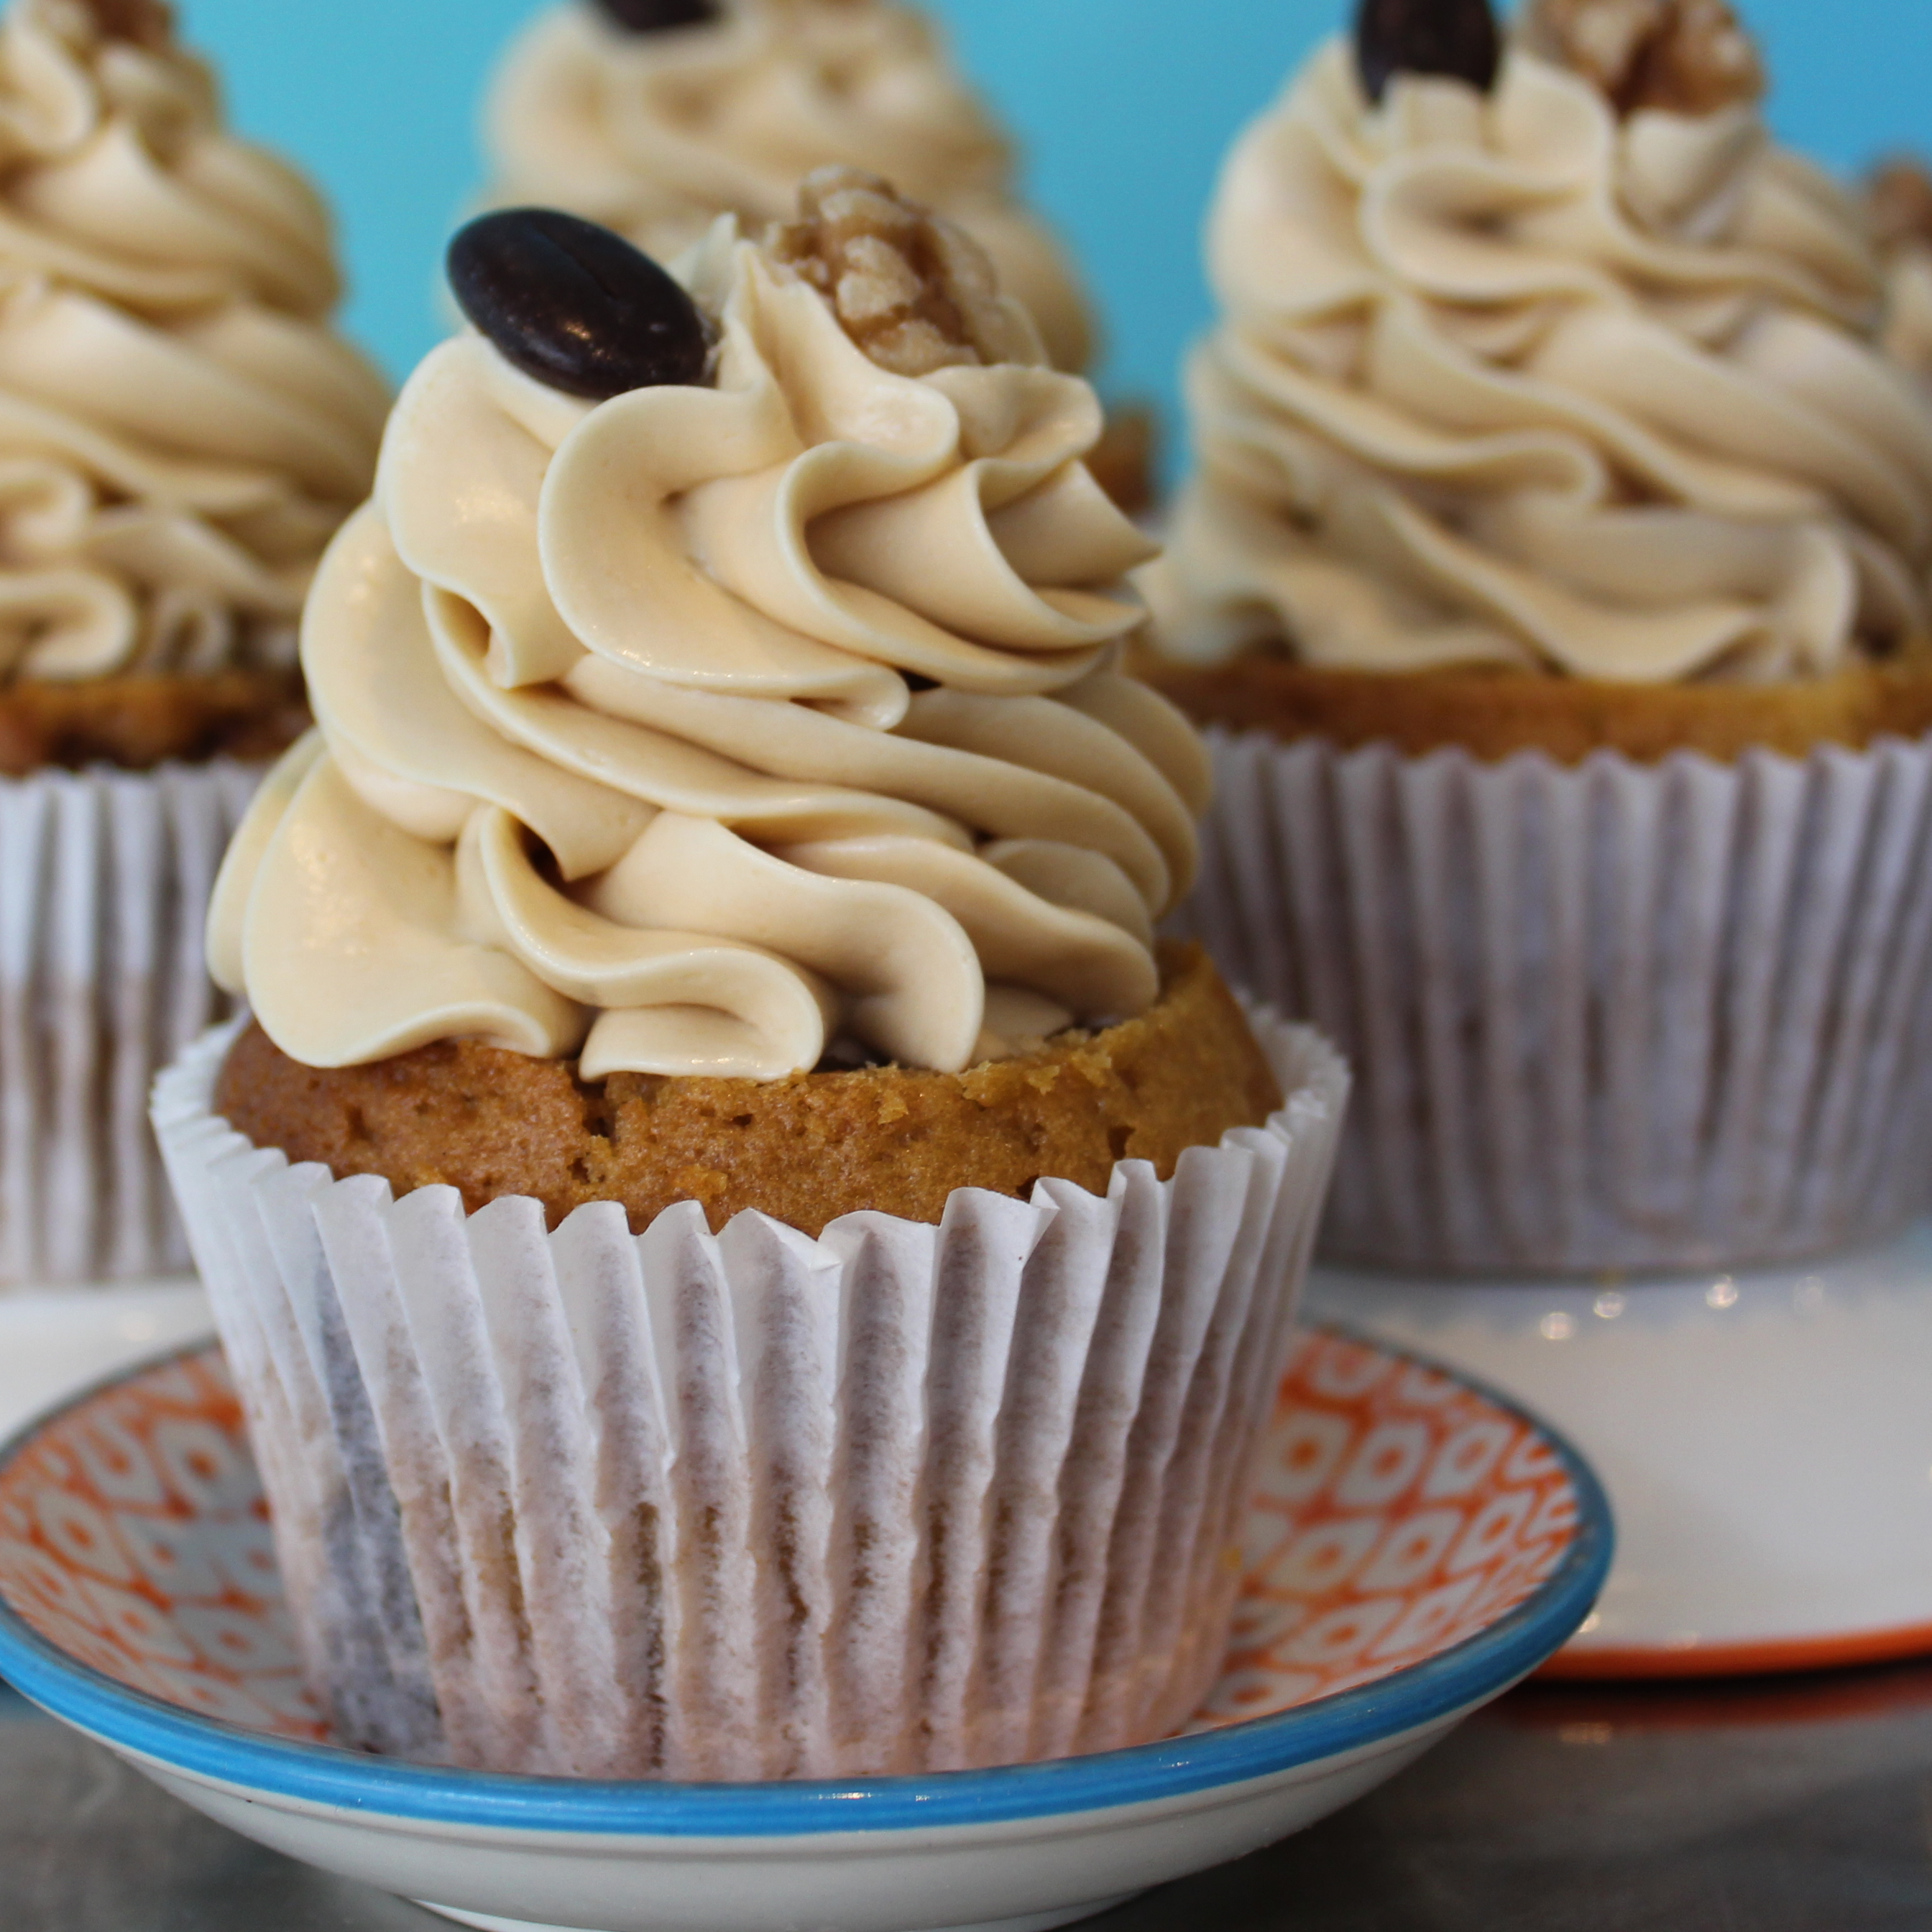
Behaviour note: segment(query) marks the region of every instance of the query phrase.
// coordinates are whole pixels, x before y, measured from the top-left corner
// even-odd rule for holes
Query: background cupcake
[[[488,105],[488,133],[496,168],[490,199],[564,208],[616,228],[658,259],[668,260],[698,238],[719,212],[737,214],[749,234],[790,215],[797,180],[820,166],[848,165],[876,173],[964,227],[991,255],[1005,290],[1030,308],[1054,366],[1079,374],[1095,358],[1092,304],[1061,240],[1020,200],[1011,142],[952,63],[932,22],[896,0],[566,0],[540,15],[506,55]],[[1144,508],[1152,494],[1151,418],[1144,410],[1118,410],[1092,457],[1094,474],[1131,511]]]
[[[326,325],[339,290],[326,212],[311,189],[279,161],[225,132],[210,71],[175,42],[167,9],[154,4],[16,0],[0,25],[0,1281],[14,1285],[153,1274],[185,1259],[145,1118],[152,1073],[207,1023],[216,1003],[202,964],[201,925],[216,862],[264,757],[301,728],[295,628],[308,580],[328,537],[368,487],[386,396],[382,381]]]
[[[1178,715],[1112,664],[1142,611],[1121,579],[1148,548],[1084,469],[1101,422],[1091,390],[1047,365],[1033,326],[969,238],[866,176],[832,170],[807,182],[800,220],[755,244],[721,220],[679,284],[611,233],[554,212],[488,216],[458,238],[452,279],[478,330],[436,350],[407,385],[386,433],[376,498],[338,537],[310,598],[303,649],[319,730],[284,760],[237,836],[210,922],[214,968],[260,1023],[204,1040],[158,1090],[156,1120],[250,1412],[311,1673],[349,1741],[512,1770],[734,1778],[932,1768],[1048,1756],[1158,1736],[1185,1720],[1220,1664],[1237,1572],[1228,1540],[1320,1202],[1346,1076],[1313,1035],[1244,1019],[1198,952],[1156,954],[1152,927],[1190,882],[1205,761]]]
[[[1090,305],[1065,249],[1018,199],[1010,142],[952,64],[932,22],[914,9],[885,0],[568,0],[541,14],[506,53],[490,104],[487,126],[498,170],[493,200],[566,208],[617,229],[658,259],[668,260],[699,238],[719,212],[736,213],[752,233],[792,214],[797,181],[817,167],[843,164],[873,171],[964,226],[993,256],[1004,286],[1031,309],[1054,364],[1078,373],[1094,352]]]
[[[1231,971],[1337,1034],[1364,1076],[1330,1232],[1341,1254],[1427,1267],[1654,1268],[1806,1254],[1883,1234],[1923,1203],[1928,1081],[1927,568],[1932,558],[1932,410],[1879,344],[1884,278],[1856,202],[1762,130],[1755,53],[1722,5],[1546,0],[1504,48],[1485,9],[1364,6],[1354,46],[1332,41],[1231,157],[1210,231],[1226,317],[1190,376],[1201,472],[1180,510],[1162,599],[1169,688],[1197,716],[1249,734],[1224,739],[1198,923]]]

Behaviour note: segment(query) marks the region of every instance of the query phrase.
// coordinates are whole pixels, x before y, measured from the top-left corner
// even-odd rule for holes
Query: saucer
[[[1500,1400],[1414,1358],[1324,1330],[1304,1336],[1286,1380],[1246,1526],[1246,1580],[1226,1671],[1208,1706],[1184,1735],[1135,1749],[999,1769],[826,1784],[608,1784],[486,1775],[336,1750],[302,1683],[284,1612],[262,1494],[220,1353],[206,1347],[123,1377],[26,1430],[0,1454],[0,1671],[23,1694],[208,1815],[268,1846],[487,1928],[588,1928],[590,1932],[1045,1931],[1298,1831],[1378,1784],[1552,1654],[1588,1612],[1610,1564],[1608,1506],[1590,1472],[1562,1442]]]
[[[1311,1311],[1430,1355],[1508,1394],[1562,1429],[1588,1459],[1610,1493],[1618,1528],[1617,1560],[1598,1609],[1546,1674],[1611,1677],[1736,1674],[1818,1668],[1932,1653],[1932,1220],[1882,1246],[1800,1266],[1621,1281],[1493,1280],[1317,1268],[1308,1286]]]

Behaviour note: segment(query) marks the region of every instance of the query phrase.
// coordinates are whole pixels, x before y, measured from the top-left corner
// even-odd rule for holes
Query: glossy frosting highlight
[[[953,66],[933,26],[911,8],[888,0],[723,0],[716,22],[650,34],[626,34],[586,0],[568,0],[540,16],[509,50],[492,93],[488,125],[496,169],[492,201],[560,206],[616,227],[659,260],[669,260],[699,238],[719,212],[735,212],[752,233],[790,214],[797,182],[818,167],[843,164],[884,176],[909,198],[939,209],[970,232],[994,258],[1005,287],[1032,310],[1056,367],[1079,371],[1093,356],[1093,321],[1076,271],[1058,240],[1018,202],[1010,146]]]
[[[1379,110],[1366,101],[1343,42],[1328,44],[1231,156],[1210,222],[1210,261],[1226,316],[1189,374],[1200,473],[1179,514],[1172,557],[1154,582],[1170,650],[1210,660],[1256,640],[1280,641],[1310,664],[1389,671],[1480,664],[1622,681],[1816,676],[1924,638],[1932,540],[1932,406],[1877,346],[1882,274],[1856,205],[1816,169],[1770,142],[1751,106],[1693,116],[1644,109],[1623,120],[1588,81],[1518,46],[1489,97],[1456,80],[1397,76]]]
[[[226,132],[210,70],[163,38],[152,45],[107,38],[76,0],[17,0],[0,24],[0,163],[7,186],[0,216],[0,676],[81,680],[132,669],[211,670],[232,664],[290,662],[303,594],[326,541],[368,488],[388,395],[380,377],[326,322],[340,292],[327,213],[311,188],[284,164]]]
[[[320,573],[304,622],[303,658],[319,729],[278,768],[230,853],[210,921],[212,963],[286,1052],[316,1066],[362,1064],[449,1036],[482,1037],[534,1055],[580,1055],[582,1071],[782,1077],[848,1042],[910,1066],[954,1070],[1065,1028],[1142,1011],[1157,994],[1152,925],[1189,886],[1206,771],[1198,742],[1166,704],[1108,666],[1143,610],[1121,580],[1150,548],[1100,493],[1080,460],[1102,428],[1089,387],[1045,366],[1024,313],[1003,306],[1013,360],[908,378],[868,361],[818,292],[725,219],[688,271],[701,305],[722,324],[716,386],[644,388],[596,404],[538,385],[472,334],[434,351],[404,388],[386,436],[376,500],[344,530]]]

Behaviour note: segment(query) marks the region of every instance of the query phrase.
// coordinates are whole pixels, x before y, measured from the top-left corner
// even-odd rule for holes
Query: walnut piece
[[[996,272],[980,245],[954,225],[900,196],[884,179],[853,168],[832,166],[814,172],[800,186],[800,219],[774,228],[767,244],[776,259],[794,268],[825,295],[848,334],[876,364],[896,374],[916,377],[947,366],[975,365],[1005,360],[1006,320],[998,305]]]
[[[1766,91],[1766,76],[1756,46],[1726,0],[1531,0],[1521,29],[1526,46],[1594,82],[1625,116],[1647,108],[1699,116],[1758,100]]]
[[[1866,198],[1876,238],[1887,254],[1907,244],[1932,245],[1932,170],[1916,158],[1902,155],[1890,158],[1874,170],[1868,183]]]
[[[155,51],[164,50],[175,44],[175,22],[172,8],[160,0],[86,0],[86,5],[101,35],[106,39],[122,40]]]

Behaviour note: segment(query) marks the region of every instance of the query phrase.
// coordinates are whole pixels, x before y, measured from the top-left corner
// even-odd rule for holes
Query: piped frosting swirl
[[[307,183],[281,162],[225,131],[211,73],[172,40],[163,8],[88,7],[74,0],[17,0],[0,25],[0,677],[81,680],[131,669],[211,670],[238,663],[292,663],[301,600],[322,548],[368,487],[388,396],[380,376],[326,324],[340,292],[326,210]]]
[[[1748,104],[1698,115],[1640,107],[1625,118],[1589,80],[1517,46],[1486,97],[1459,81],[1400,75],[1372,107],[1341,42],[1330,44],[1232,153],[1211,218],[1210,266],[1226,314],[1189,373],[1200,473],[1179,514],[1170,562],[1154,582],[1169,649],[1206,658],[1265,639],[1310,664],[1391,671],[1476,663],[1623,681],[1819,676],[1922,640],[1932,546],[1932,408],[1876,344],[1882,273],[1855,204],[1819,171],[1770,142]]]
[[[929,22],[893,0],[722,0],[716,22],[651,34],[627,34],[585,0],[567,0],[541,16],[508,50],[491,94],[488,125],[496,169],[492,202],[556,206],[616,228],[656,258],[668,260],[695,242],[720,212],[737,214],[749,233],[789,216],[797,182],[820,167],[843,164],[875,173],[964,226],[993,257],[1004,287],[1031,309],[1055,366],[1082,370],[1094,350],[1090,310],[1076,271],[1060,242],[1016,198],[1011,147],[957,73]]]
[[[286,1052],[317,1066],[362,1064],[449,1036],[482,1037],[533,1055],[580,1057],[581,1074],[706,1072],[768,1079],[812,1066],[842,1042],[911,1066],[955,1070],[1067,1027],[1135,1013],[1156,995],[1152,924],[1188,886],[1206,773],[1198,742],[1162,700],[1109,668],[1116,644],[1143,619],[1122,578],[1150,552],[1082,466],[1102,421],[1089,387],[1046,366],[1025,312],[1003,299],[976,326],[1004,330],[1003,358],[902,376],[867,358],[820,290],[723,219],[686,274],[720,334],[714,386],[646,387],[595,404],[540,386],[470,333],[433,352],[406,386],[386,431],[375,500],[347,525],[322,566],[305,619],[302,656],[319,729],[278,768],[230,852],[211,916],[211,961]]]

